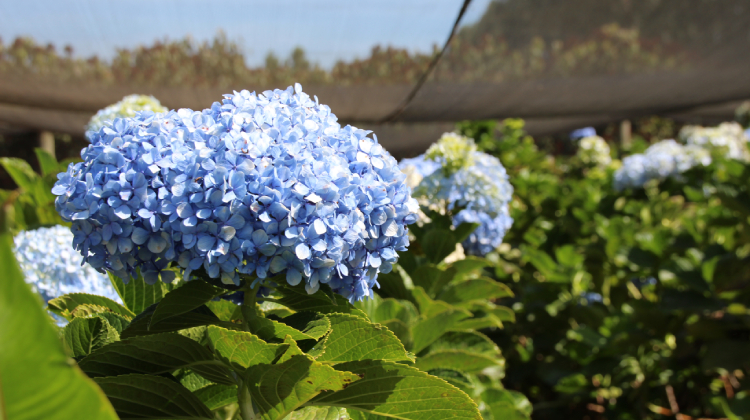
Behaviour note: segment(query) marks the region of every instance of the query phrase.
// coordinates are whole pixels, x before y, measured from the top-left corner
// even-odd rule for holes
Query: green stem
[[[244,420],[255,420],[258,418],[255,413],[252,404],[251,395],[245,383],[238,389],[238,403],[241,414],[241,418]]]
[[[244,301],[240,308],[243,316],[245,320],[244,326],[247,331],[251,332],[249,326],[248,319],[257,317],[256,307],[256,299],[257,293],[261,286],[260,282],[258,282],[254,287],[250,287],[249,282],[245,290]]]
[[[250,287],[250,283],[248,283],[245,289],[244,300],[240,309],[245,320],[244,325],[246,330],[250,332],[249,320],[258,316],[256,309],[256,299],[257,293],[261,286],[260,280],[254,287]],[[238,402],[242,420],[255,420],[258,418],[255,413],[253,408],[251,395],[248,388],[247,379],[244,377],[238,389]]]

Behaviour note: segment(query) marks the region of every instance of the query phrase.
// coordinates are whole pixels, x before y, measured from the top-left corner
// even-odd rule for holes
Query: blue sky
[[[373,45],[389,45],[417,51],[429,51],[434,43],[442,45],[463,1],[460,0],[185,0],[0,0],[0,36],[5,44],[18,36],[29,36],[42,43],[53,43],[60,51],[65,44],[72,45],[77,56],[85,57],[96,54],[103,58],[111,58],[116,48],[150,44],[159,39],[179,39],[188,35],[197,40],[211,39],[221,29],[231,39],[240,42],[249,65],[261,64],[267,53],[273,51],[285,58],[295,46],[303,46],[311,60],[329,68],[336,60],[367,56]],[[475,21],[481,16],[490,0],[474,0],[462,23],[467,24]]]

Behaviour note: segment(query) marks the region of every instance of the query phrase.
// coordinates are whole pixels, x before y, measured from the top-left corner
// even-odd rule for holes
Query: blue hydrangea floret
[[[221,278],[222,282],[239,284],[239,274],[254,275],[261,279],[283,274],[290,285],[304,283],[308,293],[315,293],[322,282],[352,301],[371,296],[379,272],[389,272],[408,243],[407,225],[416,221],[418,207],[394,158],[366,131],[350,126],[342,127],[329,107],[308,96],[297,86],[255,94],[245,90],[231,94],[202,112],[185,109],[165,113],[139,112],[135,117],[118,119],[95,134],[94,142],[82,151],[83,162],[70,165],[67,172],[59,175],[53,193],[57,195],[56,208],[63,218],[73,222],[74,244],[89,263],[97,269],[110,271],[127,280],[138,268],[148,282],[173,280],[172,262],[178,264],[187,280],[193,271],[202,267],[211,278]]]

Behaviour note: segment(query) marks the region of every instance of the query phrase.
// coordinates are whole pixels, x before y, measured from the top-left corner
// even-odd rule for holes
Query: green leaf
[[[293,328],[302,332],[306,335],[316,340],[317,340],[326,335],[331,329],[331,323],[327,317],[315,312],[304,311],[295,313],[284,318],[279,321]]]
[[[414,366],[421,370],[427,371],[440,368],[450,369],[467,373],[473,373],[478,372],[488,367],[502,365],[504,360],[463,350],[438,350],[419,357]]]
[[[218,356],[236,370],[244,370],[258,364],[270,364],[285,351],[288,345],[267,343],[251,333],[242,331],[235,331],[215,326],[209,326],[207,329],[207,334],[210,346]]]
[[[215,410],[230,404],[237,402],[237,393],[238,391],[237,386],[233,386],[216,384],[212,384],[193,392],[195,396],[199,399],[211,410]]]
[[[453,325],[452,329],[457,330],[477,330],[489,328],[503,328],[503,324],[498,318],[491,314],[486,314],[483,316],[477,316],[470,318],[464,319],[458,322]]]
[[[134,313],[139,314],[147,308],[155,303],[159,302],[167,292],[167,286],[161,282],[157,282],[152,285],[147,285],[139,272],[138,278],[133,278],[126,284],[119,278],[111,273],[109,273],[110,280],[126,307]]]
[[[74,357],[83,357],[104,346],[119,340],[119,334],[116,329],[109,324],[104,318],[95,317],[93,318],[74,318],[63,330],[62,336],[66,347],[70,349]]]
[[[428,261],[434,264],[438,264],[450,254],[455,251],[457,241],[453,231],[446,229],[430,229],[424,236],[420,242],[425,255]]]
[[[289,360],[294,356],[299,356],[304,355],[304,352],[300,349],[298,345],[292,338],[288,336],[284,339],[284,343],[288,346],[284,352],[275,363],[278,364],[283,363]]]
[[[122,316],[130,320],[136,315],[127,308],[108,298],[101,296],[82,293],[70,293],[48,301],[48,310],[70,320],[76,315],[75,312],[79,305],[93,305],[103,307],[112,312]]]
[[[444,270],[438,268],[432,264],[427,264],[418,267],[411,275],[411,278],[414,286],[420,286],[426,291],[431,291],[434,284],[438,282]]]
[[[96,316],[100,314],[108,313],[112,313],[109,309],[103,306],[96,305],[92,304],[82,304],[77,306],[71,314],[70,312],[68,319],[81,318],[90,318]]]
[[[471,233],[473,233],[480,224],[476,223],[467,222],[463,222],[456,226],[454,232],[456,242],[460,243],[464,241],[468,238]]]
[[[351,420],[345,409],[334,407],[307,407],[296,411],[284,418],[284,420]]]
[[[412,291],[420,311],[422,317],[428,318],[448,310],[463,311],[468,318],[472,314],[467,310],[439,300],[434,300],[428,296],[426,292],[420,287],[415,287]]]
[[[526,396],[518,392],[503,389],[489,388],[482,393],[482,401],[484,401],[495,420],[527,420],[531,419],[532,407]]]
[[[391,319],[380,323],[389,330],[393,332],[402,343],[404,345],[405,349],[410,350],[413,346],[413,340],[411,330],[409,326],[401,320],[397,319]]]
[[[91,377],[115,376],[132,373],[145,374],[158,374],[169,373],[181,368],[189,368],[212,382],[227,384],[235,384],[230,376],[231,372],[218,361],[214,357],[213,353],[198,343],[182,335],[171,333],[135,337],[110,344],[94,352],[79,362],[79,367]]]
[[[39,148],[33,148],[36,155],[43,175],[56,175],[61,169],[55,157],[43,149]]]
[[[130,323],[130,321],[120,315],[110,312],[104,312],[102,313],[97,313],[95,316],[106,320],[117,332],[119,337],[122,332]]]
[[[290,336],[295,340],[302,340],[315,339],[314,337],[292,327],[283,322],[276,321],[271,319],[258,316],[255,316],[245,320],[250,331],[266,341],[283,340],[286,336]],[[312,328],[314,333],[317,333],[322,326],[320,320],[317,320],[308,328]]]
[[[245,376],[253,402],[258,408],[264,420],[281,420],[304,404],[324,391],[334,391],[341,390],[358,380],[358,376],[348,372],[335,369],[317,362],[304,355],[297,355],[282,363],[274,365],[257,365],[248,369]]]
[[[500,321],[515,322],[516,320],[515,316],[515,312],[510,308],[503,306],[498,305],[493,308],[489,309],[484,309],[483,311],[493,315],[497,317]]]
[[[172,374],[184,387],[193,392],[212,384],[211,382],[189,369],[182,369]]]
[[[272,300],[295,311],[306,311],[324,313],[347,313],[367,318],[364,312],[352,306],[347,299],[339,295],[335,295],[337,305],[333,305],[330,297],[321,291],[319,291],[309,296],[303,287],[295,287],[282,285],[275,290],[282,295],[278,299]]]
[[[325,340],[325,352],[316,360],[333,364],[354,361],[373,359],[392,361],[414,361],[413,356],[407,353],[403,345],[393,333],[379,324],[373,324],[353,315],[343,314],[328,314],[331,324],[331,331]]]
[[[79,370],[65,353],[63,345],[50,322],[49,315],[44,312],[38,299],[24,281],[12,250],[12,236],[0,233],[0,272],[4,274],[0,286],[0,406],[0,418],[15,420],[60,419],[117,420],[114,410],[99,388]]]
[[[180,384],[163,377],[147,375],[130,374],[113,377],[103,377],[94,379],[110,400],[121,420],[136,419],[164,419],[169,418],[214,420],[213,414],[200,399]]]
[[[497,345],[487,336],[477,331],[451,331],[444,334],[429,347],[428,352],[443,350],[464,350],[474,353],[481,354],[500,359],[501,353]]]
[[[138,336],[156,334],[167,332],[173,332],[200,326],[211,325],[221,325],[223,322],[204,305],[197,308],[191,311],[168,319],[155,326],[150,325],[152,316],[158,304],[153,304],[133,319],[128,327],[123,330],[121,334],[121,338],[128,338]]]
[[[29,192],[34,192],[36,185],[41,179],[38,174],[34,172],[30,165],[22,159],[4,157],[0,159],[0,163],[16,184],[20,188]]]
[[[486,300],[504,297],[513,297],[512,291],[504,284],[488,278],[478,278],[451,285],[442,292],[438,298],[446,302],[460,306],[465,305],[475,300],[486,301]]]
[[[196,279],[186,283],[172,291],[166,294],[158,304],[151,318],[149,329],[168,319],[188,313],[202,306],[207,302],[216,297],[226,293],[226,289],[215,286],[201,280]]]
[[[453,385],[465,392],[474,388],[474,385],[469,377],[463,373],[455,370],[439,368],[437,368],[426,372],[432,376],[440,378]]]
[[[417,319],[419,315],[416,309],[412,303],[408,301],[400,301],[390,298],[382,300],[378,306],[374,309],[372,317],[373,322],[382,322],[394,319],[398,319],[408,325],[412,322]]]
[[[460,321],[472,315],[465,310],[455,310],[449,309],[442,312],[423,318],[412,327],[413,346],[412,351],[417,354],[431,344],[446,332],[452,329]]]
[[[417,369],[396,363],[373,360],[337,364],[336,369],[352,372],[363,378],[340,391],[323,393],[312,401],[309,405],[344,407],[355,417],[351,410],[359,410],[393,419],[414,420],[441,420],[445,419],[460,420],[481,420],[481,416],[475,402],[462,391],[443,380],[429,375]]]
[[[407,288],[403,280],[396,267],[389,273],[380,273],[377,280],[381,288],[375,289],[375,290],[378,295],[397,299],[413,301],[413,298],[410,292]]]
[[[572,268],[576,268],[583,263],[584,259],[584,255],[578,252],[572,244],[568,244],[555,249],[555,256],[559,264],[568,267]]]
[[[489,266],[491,264],[486,259],[472,256],[468,256],[464,259],[460,260],[451,263],[449,267],[456,269],[456,276],[463,277],[470,274],[479,272],[485,267]]]
[[[220,320],[228,322],[242,319],[240,311],[238,310],[239,306],[225,299],[223,299],[216,301],[210,301],[205,304]]]

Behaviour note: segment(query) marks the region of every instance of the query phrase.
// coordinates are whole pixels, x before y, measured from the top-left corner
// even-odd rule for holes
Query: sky
[[[98,56],[105,59],[111,58],[117,48],[131,48],[164,39],[177,40],[189,35],[196,41],[211,39],[222,29],[230,40],[237,41],[243,49],[248,65],[254,66],[262,64],[269,50],[284,58],[297,46],[303,47],[312,61],[329,69],[336,61],[367,57],[373,45],[391,46],[429,53],[435,44],[442,46],[462,4],[461,0],[147,0],[0,0],[0,38],[6,44],[19,36],[28,36],[43,44],[53,43],[59,52],[69,43],[78,57]],[[481,17],[490,0],[473,0],[461,25],[473,23]]]

